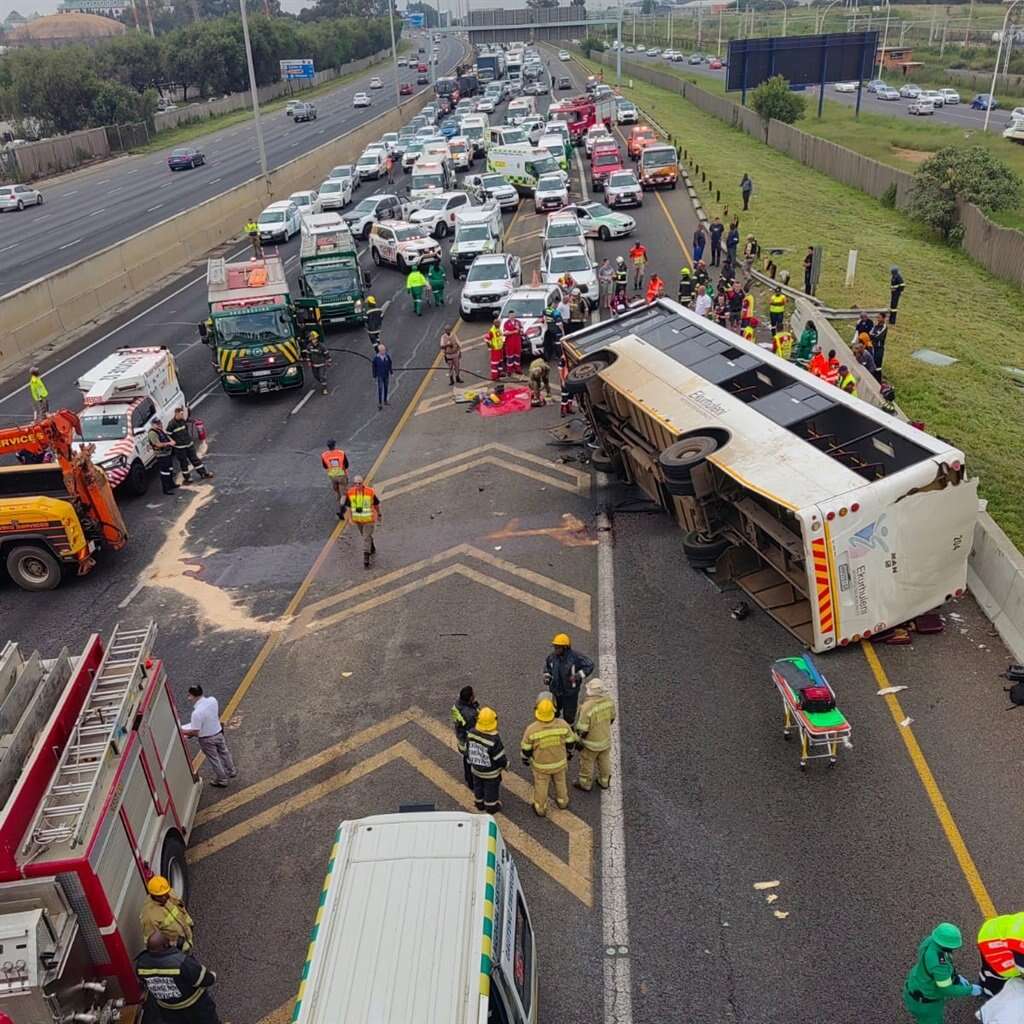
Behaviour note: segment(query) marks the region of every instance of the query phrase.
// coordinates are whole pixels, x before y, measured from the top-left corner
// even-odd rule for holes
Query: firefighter
[[[470,790],[474,789],[473,777],[467,753],[467,732],[475,727],[480,709],[480,705],[476,697],[472,686],[465,686],[460,691],[457,700],[449,711],[455,733],[458,748],[462,756],[465,783]]]
[[[521,366],[523,331],[523,325],[516,315],[515,310],[510,310],[502,326],[504,356],[506,373],[511,376],[521,373]]]
[[[188,485],[191,481],[191,468],[195,467],[201,479],[213,479],[213,474],[207,470],[197,455],[192,433],[193,427],[187,410],[181,406],[177,406],[167,431],[173,442],[173,453],[183,476],[183,482]]]
[[[167,879],[161,875],[153,875],[147,883],[148,897],[140,913],[141,934],[145,938],[155,932],[161,932],[169,943],[185,952],[192,948],[194,939],[194,923],[181,898],[172,889]]]
[[[332,438],[327,440],[325,450],[321,455],[322,465],[330,481],[338,503],[339,511],[339,518],[344,515],[341,511],[342,497],[344,491],[347,487],[349,462],[346,452],[338,448],[336,440]]]
[[[475,803],[477,809],[492,814],[501,811],[500,789],[503,770],[507,767],[507,755],[498,731],[498,723],[495,711],[489,707],[481,707],[478,712],[475,725],[466,731],[467,755],[472,772]]]
[[[628,271],[625,258],[621,256],[617,256],[614,274],[614,292],[617,297],[624,298],[628,287]]]
[[[1024,913],[1015,913],[995,917],[985,921],[978,932],[977,943],[981,957],[981,966],[979,982],[985,995],[993,996],[999,993],[1009,979],[1021,977],[1024,966]]]
[[[355,524],[363,540],[363,548],[364,568],[370,569],[371,559],[376,553],[374,538],[375,526],[382,521],[379,498],[371,487],[365,485],[361,474],[353,477],[353,486],[348,488],[341,509],[341,516],[349,522]]]
[[[609,789],[611,776],[611,726],[615,719],[615,704],[607,694],[600,679],[593,677],[586,682],[586,697],[580,706],[574,726],[580,749],[579,773],[573,787],[589,792],[592,788],[595,768],[598,786],[603,789]]]
[[[679,303],[685,306],[690,306],[693,297],[694,285],[692,271],[688,264],[681,267],[678,291],[678,299]]]
[[[380,341],[384,311],[377,305],[375,297],[371,295],[366,300],[367,307],[365,320],[367,332],[372,346],[375,352]]]
[[[542,817],[547,815],[549,788],[553,782],[556,805],[563,810],[569,806],[569,796],[567,783],[567,766],[576,737],[572,729],[561,717],[557,717],[553,701],[542,698],[535,706],[534,721],[528,725],[522,737],[521,750],[523,763],[531,768],[534,786],[533,807],[535,813]]]
[[[504,340],[500,324],[500,314],[496,312],[493,316],[493,321],[486,335],[486,340],[490,355],[490,380],[497,381],[505,372],[504,358]]]
[[[257,222],[250,217],[245,226],[245,232],[248,236],[252,245],[254,257],[258,258],[262,258],[262,249],[258,226]]]
[[[528,376],[531,396],[531,407],[545,407],[545,398],[542,394],[542,388],[548,398],[551,398],[550,372],[548,363],[541,357],[537,357],[530,363]]]
[[[309,361],[311,371],[321,390],[321,394],[327,395],[328,391],[327,384],[326,369],[328,362],[328,354],[323,345],[319,332],[313,330],[309,332],[306,348],[306,355]]]
[[[594,664],[590,659],[572,649],[570,637],[564,633],[559,633],[552,638],[553,652],[546,657],[543,676],[544,680],[554,694],[557,713],[568,721],[574,721],[576,717],[580,687],[587,676],[594,672]]]
[[[154,417],[151,422],[147,437],[149,443],[156,453],[158,470],[163,494],[173,493],[177,488],[174,478],[173,462],[174,442],[164,428],[160,418]]]
[[[216,1006],[208,990],[217,980],[215,974],[185,952],[172,946],[160,931],[155,931],[146,937],[146,949],[135,958],[135,969],[141,983],[157,1006],[159,1019],[165,1023],[178,1022],[182,1024],[219,1024]]]
[[[919,1024],[942,1024],[944,1017],[945,1000],[973,995],[978,997],[982,992],[981,986],[970,984],[967,979],[957,975],[950,953],[963,945],[960,929],[956,925],[945,922],[939,924],[918,946],[917,959],[907,976],[903,989],[903,1006]]]

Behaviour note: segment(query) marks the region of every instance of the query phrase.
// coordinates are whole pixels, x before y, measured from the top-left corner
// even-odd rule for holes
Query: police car
[[[385,264],[392,265],[402,271],[436,262],[441,263],[442,254],[440,245],[429,237],[425,226],[397,220],[388,220],[375,223],[370,232],[370,255],[377,267]]]

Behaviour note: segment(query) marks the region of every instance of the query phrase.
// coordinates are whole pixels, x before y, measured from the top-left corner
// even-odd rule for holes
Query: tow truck
[[[323,213],[304,216],[301,234],[299,288],[302,296],[296,300],[296,307],[320,309],[320,322],[326,324],[357,325],[365,322],[365,291],[369,278],[360,271],[356,246],[349,227],[337,213]]]
[[[127,543],[128,532],[104,471],[92,463],[93,445],[73,443],[83,433],[79,416],[68,410],[62,410],[30,425],[0,429],[0,455],[17,455],[20,465],[0,467],[0,555],[13,582],[23,589],[33,591],[52,590],[61,584],[65,569],[74,568],[79,576],[87,574],[95,567],[95,553],[103,546],[117,551]],[[51,456],[55,462],[42,461]]]
[[[231,264],[221,257],[208,260],[207,279],[210,322],[201,338],[213,351],[215,368],[219,374],[224,391],[231,397],[301,387],[303,383],[301,353],[293,307],[287,284],[283,262],[278,255]]]
[[[188,901],[188,871],[185,854],[202,788],[190,762],[163,662],[154,656],[156,624],[138,628],[115,627],[108,643],[94,633],[80,652],[64,647],[50,659],[12,642],[0,646],[0,687],[6,719],[0,763],[0,934],[4,962],[0,971],[0,1012],[20,1024],[109,1024],[128,1017],[126,1009],[143,1001],[132,960],[145,943],[139,923],[149,877],[165,875],[176,893]]]
[[[549,121],[560,120],[567,123],[573,145],[581,144],[588,130],[596,124],[603,123],[610,133],[618,117],[614,95],[597,98],[590,96],[577,96],[555,102],[549,106],[547,117]]]

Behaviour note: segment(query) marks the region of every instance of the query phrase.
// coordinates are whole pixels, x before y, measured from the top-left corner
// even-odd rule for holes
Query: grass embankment
[[[756,185],[750,212],[741,215],[741,233],[753,232],[762,244],[787,248],[779,266],[790,269],[794,281],[802,281],[801,260],[808,244],[821,244],[826,252],[819,295],[829,305],[887,307],[890,265],[899,266],[907,283],[897,326],[890,330],[886,353],[885,374],[895,383],[901,407],[913,418],[923,420],[929,429],[967,450],[971,471],[981,477],[981,490],[993,515],[1020,548],[1024,541],[1024,395],[1000,368],[1023,365],[1024,307],[1019,290],[993,277],[961,252],[930,240],[914,221],[867,196],[806,167],[705,113],[668,91],[641,83],[622,90],[689,149],[734,211],[740,204],[739,179],[747,171]],[[960,360],[953,366],[936,369],[910,357],[918,348],[933,348]],[[859,250],[856,286],[844,288],[847,253],[852,247]],[[705,193],[704,205],[711,217],[721,212]]]
[[[130,152],[141,155],[181,146],[214,132],[251,120],[253,115],[250,109],[243,109],[216,116],[183,124],[156,134],[144,145],[133,148]],[[308,89],[297,90],[294,95],[283,95],[260,106],[261,115],[280,111],[292,100],[308,101],[342,86],[366,74],[371,68],[361,69]],[[399,55],[409,49],[410,45],[406,40],[398,44]],[[387,63],[387,59],[370,67],[379,67]]]

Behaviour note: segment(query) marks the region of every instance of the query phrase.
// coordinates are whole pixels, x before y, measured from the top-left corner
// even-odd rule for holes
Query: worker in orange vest
[[[637,241],[629,251],[629,258],[634,270],[633,285],[634,290],[639,290],[642,286],[648,257],[646,248],[641,242]]]
[[[664,282],[657,273],[654,273],[651,278],[646,291],[646,300],[648,304],[653,303],[657,298],[661,297],[664,291]]]
[[[490,355],[490,377],[492,381],[498,381],[505,371],[504,348],[505,343],[500,324],[500,315],[496,312],[493,317],[493,321],[486,335],[486,339]]]
[[[346,452],[338,448],[335,439],[331,438],[326,443],[326,449],[321,455],[322,465],[327,475],[337,499],[339,510],[339,517],[342,517],[341,508],[343,490],[347,487],[349,462]]]
[[[372,487],[365,485],[362,476],[356,475],[353,479],[353,485],[347,489],[342,509],[342,514],[347,522],[355,525],[360,532],[363,542],[363,550],[364,568],[370,569],[372,558],[376,552],[374,537],[375,526],[382,521],[379,499]]]

